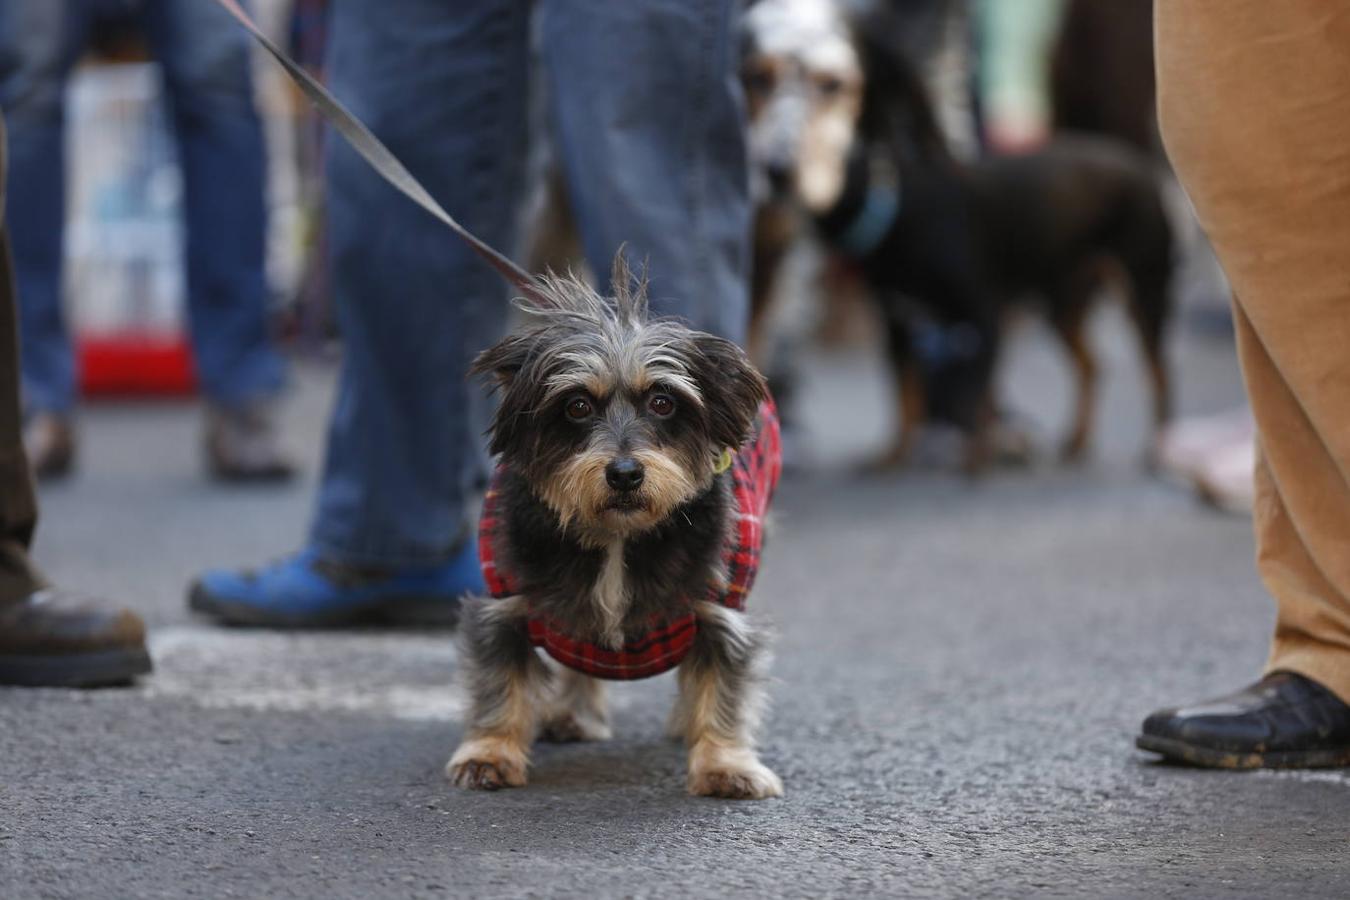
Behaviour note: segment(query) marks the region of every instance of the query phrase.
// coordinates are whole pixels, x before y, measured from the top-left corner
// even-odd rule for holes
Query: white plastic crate
[[[77,339],[117,334],[131,334],[160,339],[178,338],[184,333],[184,230],[182,218],[182,180],[167,119],[159,70],[152,64],[81,66],[70,80],[67,111],[67,213],[65,278],[68,320]]]

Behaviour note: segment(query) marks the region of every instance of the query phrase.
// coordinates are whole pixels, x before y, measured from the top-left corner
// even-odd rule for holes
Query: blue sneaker
[[[211,570],[201,575],[190,587],[188,601],[190,609],[212,616],[224,624],[282,628],[327,628],[371,624],[453,626],[457,620],[462,595],[487,591],[479,567],[476,538],[469,538],[454,558],[438,566],[375,571],[324,560],[311,548],[259,570]]]

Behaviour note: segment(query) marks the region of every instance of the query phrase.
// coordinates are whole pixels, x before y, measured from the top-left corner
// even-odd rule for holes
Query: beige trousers
[[[1350,5],[1339,0],[1157,0],[1155,14],[1160,119],[1166,148],[1233,285],[1238,351],[1259,434],[1255,519],[1258,569],[1279,608],[1268,670],[1290,670],[1313,678],[1350,703]]]

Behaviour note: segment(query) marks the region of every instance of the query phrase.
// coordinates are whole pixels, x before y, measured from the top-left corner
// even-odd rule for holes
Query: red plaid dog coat
[[[732,459],[733,523],[723,550],[728,582],[725,590],[714,590],[711,599],[734,610],[743,610],[758,568],[763,538],[764,519],[781,471],[781,440],[776,410],[771,400],[766,400],[759,409],[756,434]],[[572,637],[556,623],[532,616],[527,621],[528,635],[534,646],[541,648],[561,664],[594,677],[627,681],[659,674],[674,668],[688,654],[698,625],[691,607],[683,606],[673,617],[651,622],[649,630],[615,650]],[[479,548],[482,571],[492,598],[503,598],[520,593],[513,574],[496,566],[497,487],[501,472],[499,468],[485,498],[480,527]]]

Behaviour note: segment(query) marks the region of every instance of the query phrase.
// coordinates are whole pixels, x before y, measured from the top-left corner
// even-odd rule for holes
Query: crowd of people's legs
[[[1347,425],[1346,202],[1342,156],[1347,118],[1347,28],[1314,0],[1198,6],[1168,0],[1157,4],[1159,96],[1166,147],[1234,286],[1237,341],[1257,428],[1254,503],[1259,570],[1279,609],[1272,654],[1262,682],[1210,705],[1159,712],[1145,722],[1139,746],[1194,763],[1223,766],[1350,764],[1350,429]],[[449,5],[435,0],[333,3],[327,75],[332,88],[463,223],[496,247],[513,248],[525,166],[532,13],[537,12],[538,60],[547,71],[549,127],[586,258],[598,274],[620,247],[650,275],[655,309],[735,340],[745,340],[751,205],[734,2],[501,0]],[[489,464],[482,445],[485,403],[463,377],[474,355],[502,333],[509,313],[504,288],[441,225],[399,196],[344,144],[328,143],[326,194],[333,291],[345,351],[311,532],[303,549],[259,570],[220,569],[203,574],[190,589],[190,605],[220,622],[281,627],[328,626],[370,621],[453,621],[459,596],[483,588],[471,522]],[[64,86],[101,8],[94,0],[11,0],[0,7],[0,111],[3,115],[4,242],[0,243],[0,623],[0,684],[89,685],[123,682],[149,670],[143,627],[135,614],[83,601],[51,587],[27,557],[37,512],[29,471],[59,476],[75,464],[77,375],[62,294]],[[279,443],[275,405],[285,368],[269,334],[264,255],[263,151],[244,35],[208,2],[149,0],[137,6],[148,47],[162,70],[184,180],[187,302],[196,365],[208,409],[205,448],[211,473],[226,479],[282,478],[293,471]]]
[[[223,479],[283,479],[293,470],[279,443],[276,401],[283,384],[284,364],[270,336],[264,261],[264,142],[254,100],[247,37],[207,2],[151,2],[137,12],[148,49],[162,73],[184,186],[186,293],[196,371],[208,404],[203,447],[211,473]],[[39,478],[67,475],[76,461],[77,441],[74,418],[78,375],[63,293],[62,266],[65,202],[66,85],[107,5],[85,0],[14,0],[0,9],[0,103],[9,127],[9,186],[7,216],[23,226],[12,229],[14,275],[19,293],[23,388],[30,460]]]

